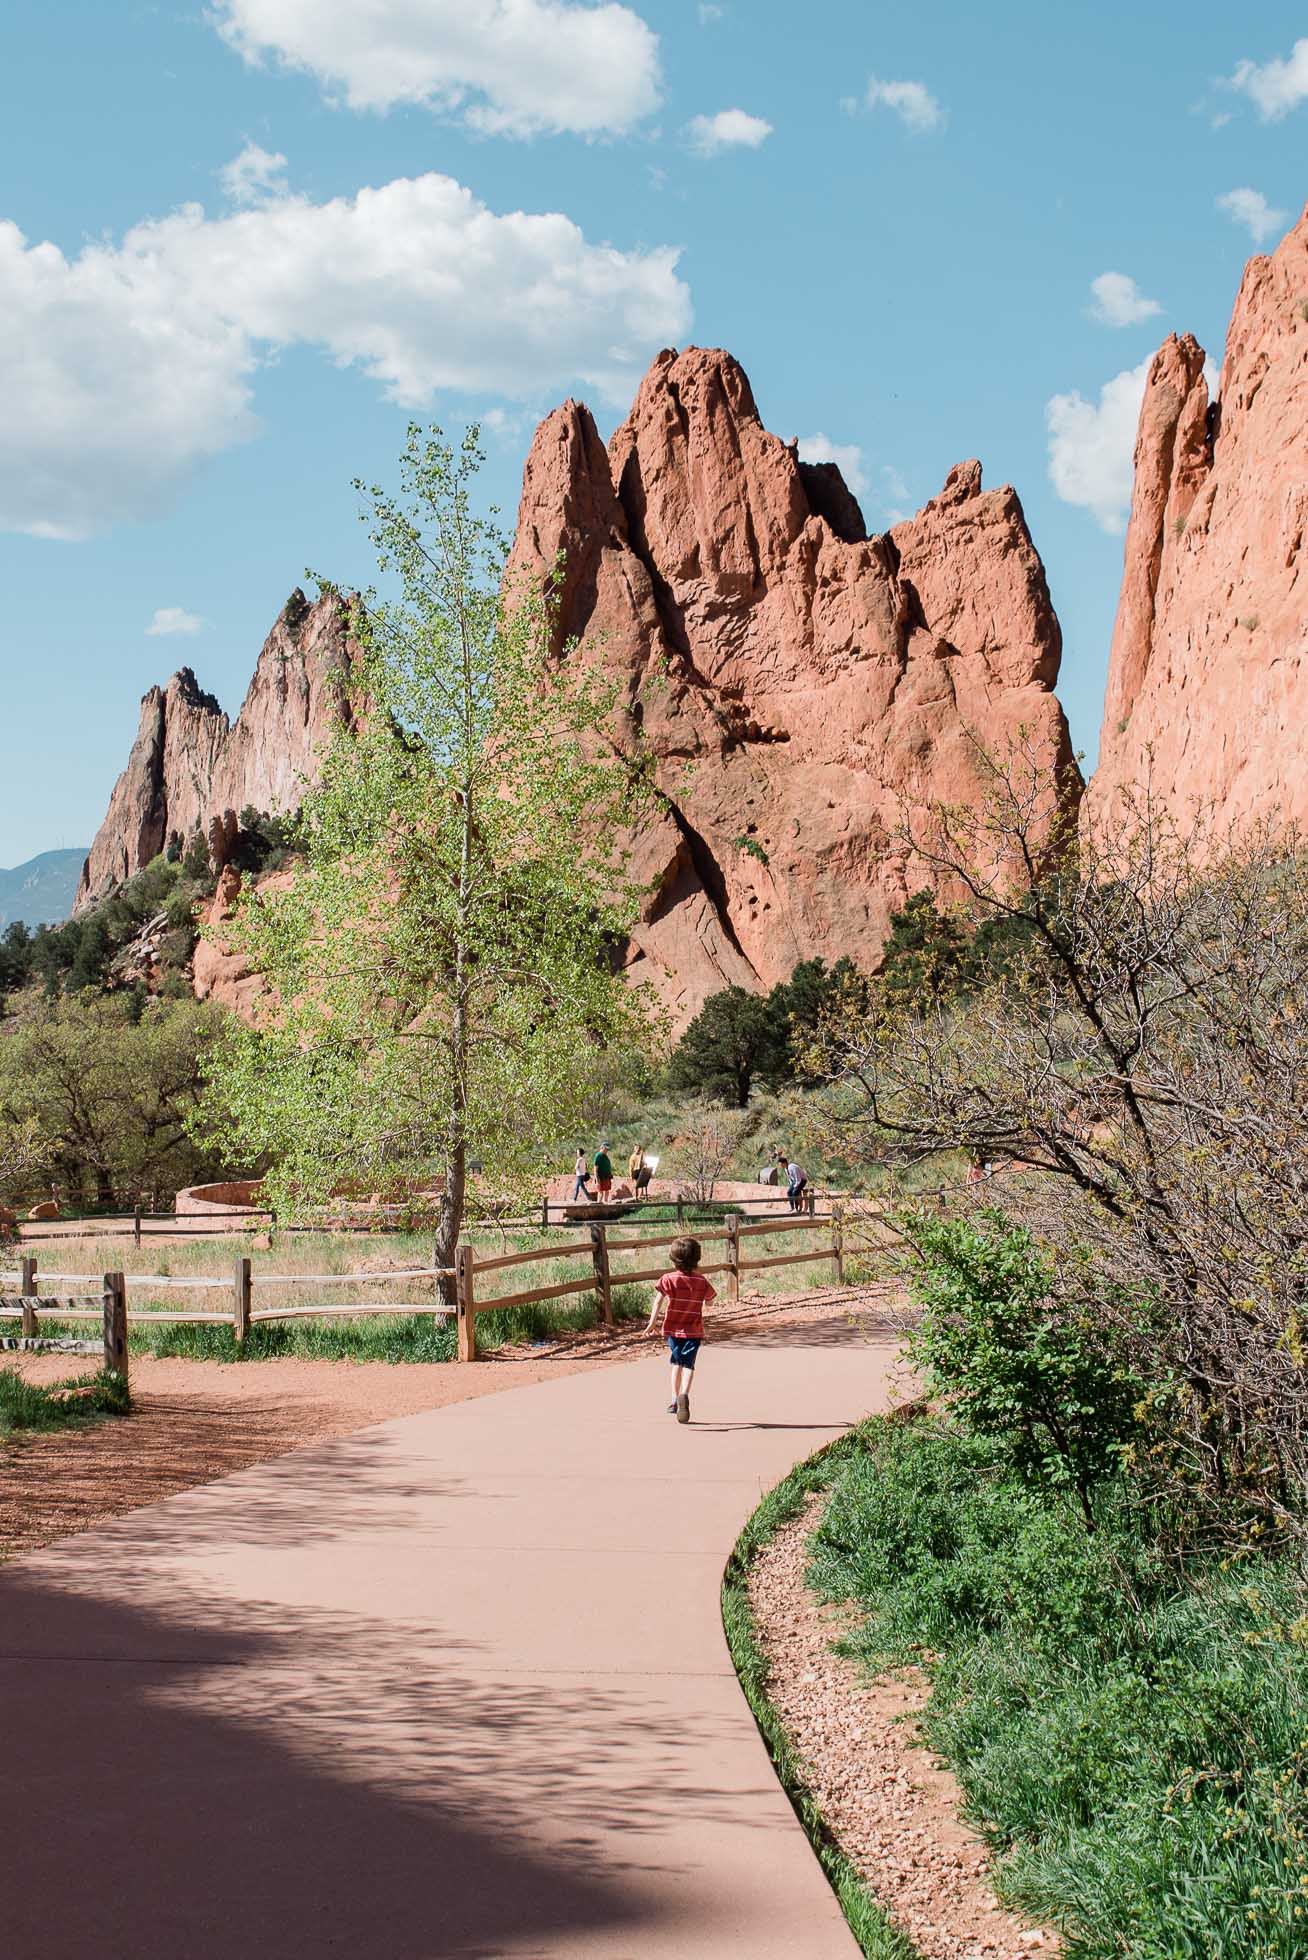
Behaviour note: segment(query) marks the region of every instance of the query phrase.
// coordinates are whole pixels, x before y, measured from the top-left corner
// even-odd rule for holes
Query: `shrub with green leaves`
[[[1022,1476],[1053,1487],[1075,1488],[1087,1527],[1094,1528],[1091,1493],[1140,1439],[1149,1386],[1119,1360],[1091,1299],[1071,1300],[1055,1296],[1053,1269],[1028,1230],[1007,1225],[999,1213],[984,1214],[980,1220],[942,1219],[917,1211],[905,1224],[918,1258],[913,1287],[924,1314],[910,1341],[910,1351],[929,1393],[940,1397],[980,1436],[1002,1438]]]

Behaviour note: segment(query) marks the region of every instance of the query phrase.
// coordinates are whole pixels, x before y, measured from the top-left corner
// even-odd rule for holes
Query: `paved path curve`
[[[836,1321],[738,1337],[706,1351],[694,1423],[681,1428],[664,1413],[665,1370],[648,1358],[398,1420],[304,1450],[154,1505],[0,1570],[0,1758],[4,1767],[4,1951],[15,1960],[440,1960],[499,1955],[847,1960],[857,1949],[769,1765],[730,1666],[717,1606],[723,1561],[758,1495],[843,1425],[884,1404],[893,1351]]]

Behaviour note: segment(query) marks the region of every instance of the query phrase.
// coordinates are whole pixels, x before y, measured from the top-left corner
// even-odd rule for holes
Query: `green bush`
[[[842,1458],[814,1544],[813,1580],[828,1598],[854,1601],[867,1617],[851,1648],[876,1666],[925,1658],[933,1677],[927,1737],[956,1768],[973,1814],[1001,1852],[999,1883],[1011,1901],[1066,1930],[1068,1960],[1288,1960],[1308,1949],[1308,1621],[1294,1572],[1269,1557],[1239,1567],[1213,1553],[1180,1570],[1161,1555],[1150,1516],[1123,1478],[1102,1485],[1097,1500],[1098,1532],[1084,1532],[1070,1492],[1035,1488],[1015,1471],[999,1438],[970,1437],[955,1427],[903,1430],[874,1425],[865,1450]]]
[[[1076,1489],[1087,1526],[1093,1528],[1092,1490],[1141,1438],[1145,1411],[1151,1405],[1147,1385],[1118,1361],[1092,1301],[1055,1300],[1052,1271],[1028,1230],[1006,1226],[999,1213],[987,1214],[983,1222],[935,1218],[923,1211],[906,1222],[920,1261],[914,1277],[914,1292],[925,1312],[909,1343],[928,1393],[945,1398],[963,1422],[978,1435],[1003,1438],[1019,1471],[1029,1480]]]

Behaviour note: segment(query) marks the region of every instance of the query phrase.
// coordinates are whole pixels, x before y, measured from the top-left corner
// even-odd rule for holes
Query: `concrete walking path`
[[[501,1955],[846,1960],[858,1950],[775,1777],[733,1673],[720,1624],[719,1585],[729,1548],[760,1494],[845,1425],[886,1404],[894,1350],[845,1318],[740,1336],[705,1350],[693,1423],[682,1428],[665,1413],[666,1369],[647,1358],[412,1416],[300,1451],[144,1509],[0,1569],[0,1760],[4,1764],[5,1952],[17,1960],[268,1960],[460,1960]]]

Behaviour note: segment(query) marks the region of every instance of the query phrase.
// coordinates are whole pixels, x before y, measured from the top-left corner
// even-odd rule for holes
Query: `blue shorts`
[[[683,1367],[693,1371],[697,1354],[701,1345],[701,1337],[667,1337],[671,1364],[675,1367]]]

